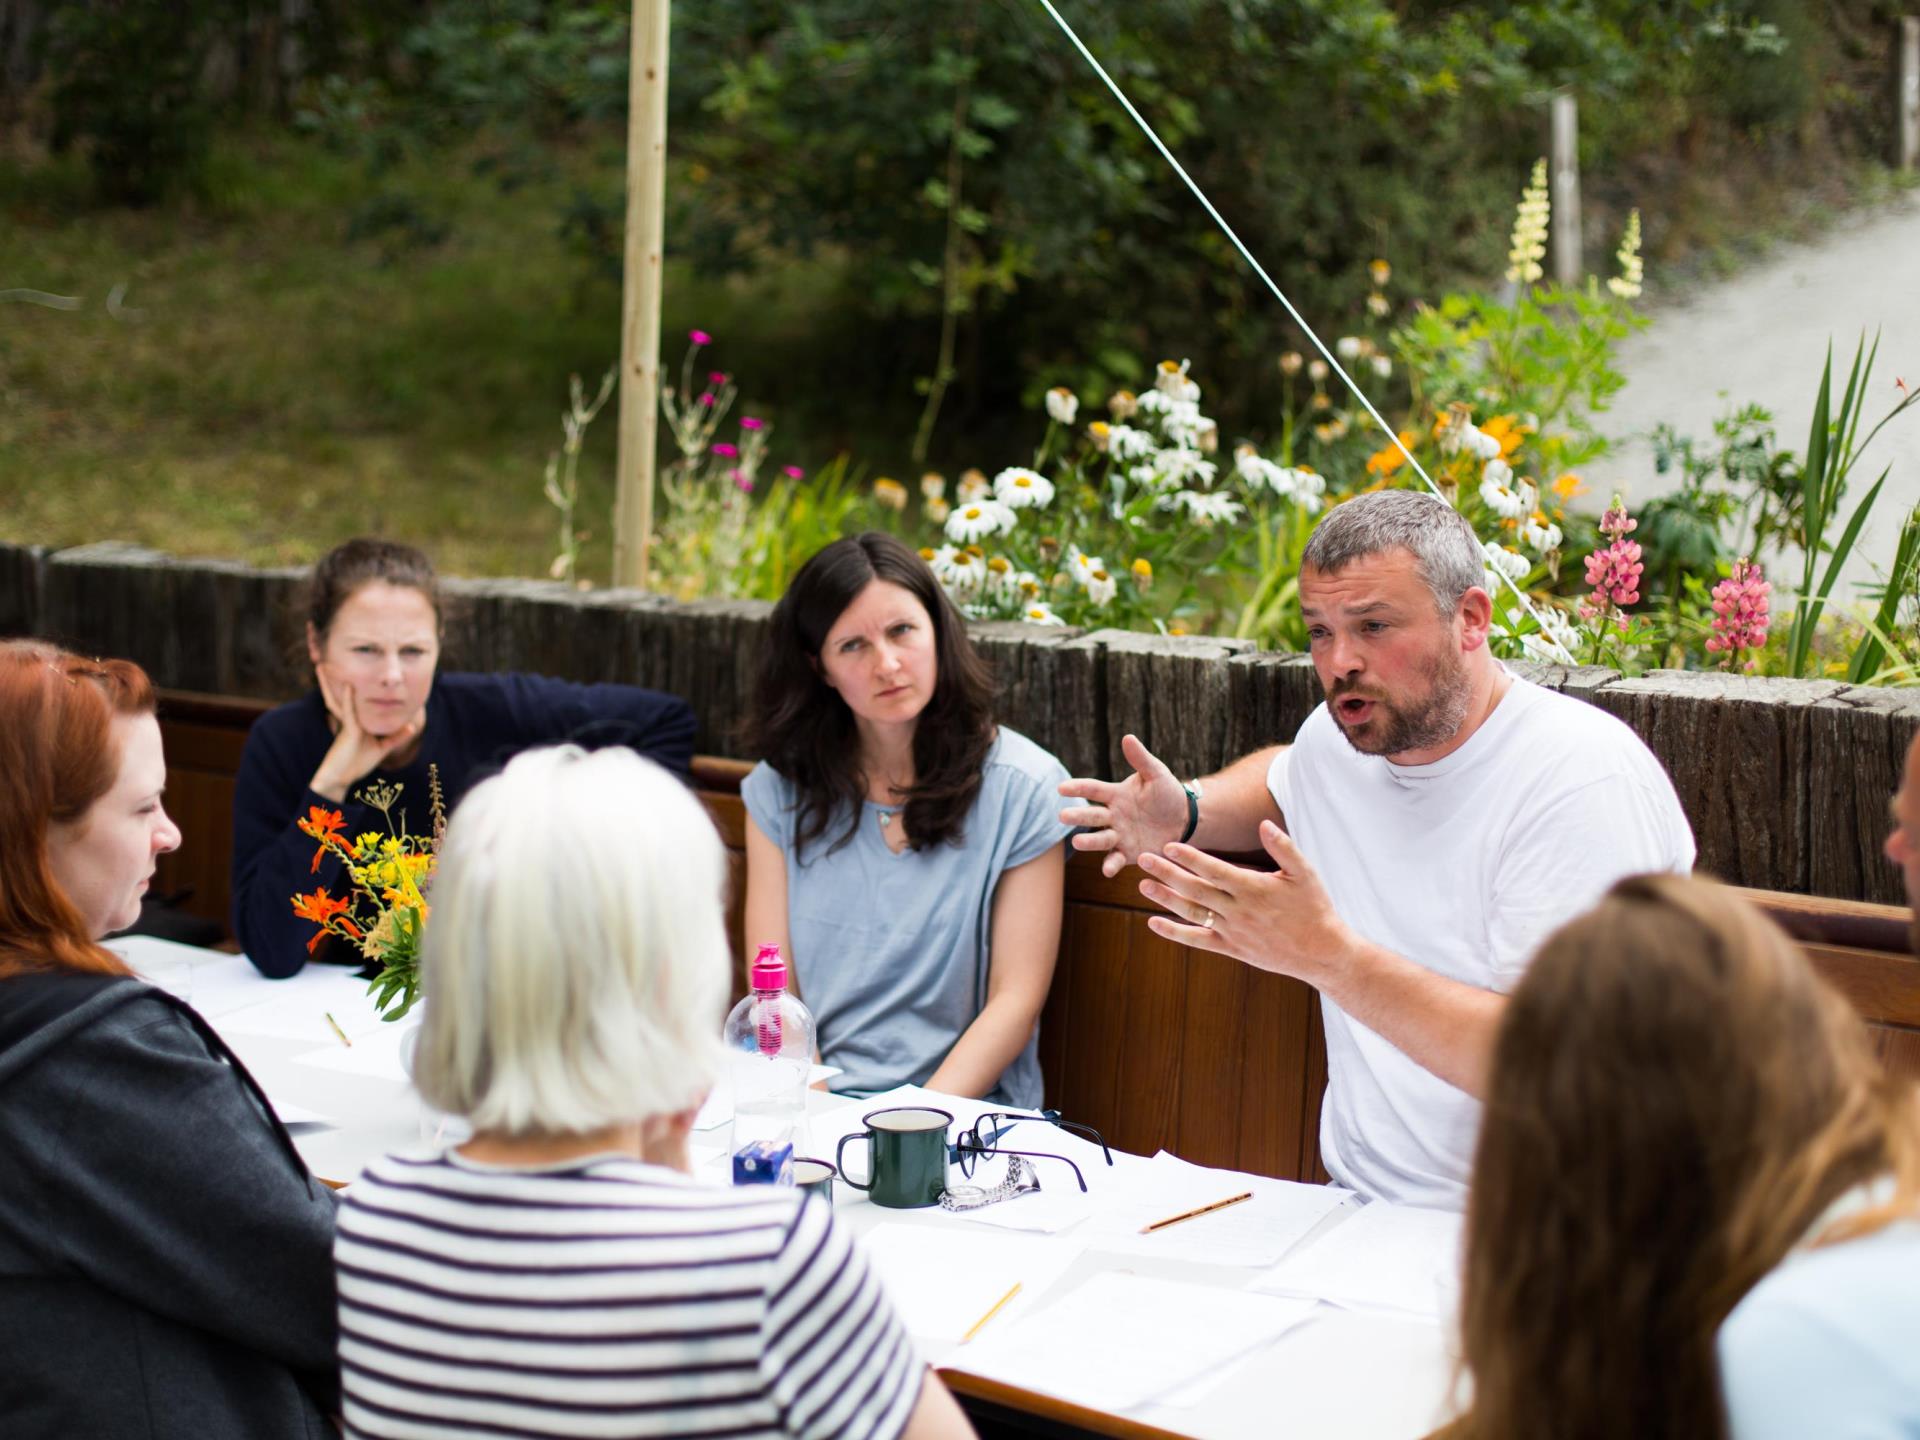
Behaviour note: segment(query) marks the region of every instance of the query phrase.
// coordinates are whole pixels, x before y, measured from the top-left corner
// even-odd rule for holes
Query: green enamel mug
[[[866,1130],[842,1137],[834,1158],[841,1182],[868,1193],[874,1204],[889,1208],[924,1208],[936,1205],[946,1186],[948,1155],[947,1132],[955,1117],[934,1107],[905,1106],[872,1111],[862,1117]],[[869,1180],[863,1183],[851,1177],[845,1161],[846,1146],[861,1141],[869,1145]]]

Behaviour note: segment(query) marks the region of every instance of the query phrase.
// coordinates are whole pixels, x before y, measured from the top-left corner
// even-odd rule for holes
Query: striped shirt
[[[336,1240],[344,1414],[348,1436],[418,1440],[458,1436],[561,1437],[898,1437],[921,1391],[922,1362],[874,1276],[825,1206],[788,1188],[707,1186],[677,1171],[616,1157],[591,1157],[556,1167],[512,1168],[478,1164],[450,1150],[384,1158],[343,1194]]]

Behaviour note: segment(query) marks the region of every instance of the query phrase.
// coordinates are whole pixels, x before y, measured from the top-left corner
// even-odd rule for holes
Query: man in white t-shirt
[[[1158,935],[1304,980],[1321,993],[1330,1071],[1319,1136],[1328,1173],[1368,1197],[1444,1209],[1462,1207],[1494,1035],[1505,1000],[1541,939],[1627,874],[1692,868],[1693,836],[1664,769],[1626,725],[1591,706],[1516,678],[1488,652],[1491,606],[1481,549],[1466,520],[1438,499],[1408,490],[1360,495],[1336,508],[1317,528],[1303,556],[1299,591],[1313,659],[1327,698],[1303,723],[1293,743],[1249,755],[1216,775],[1184,785],[1132,735],[1122,745],[1135,774],[1120,783],[1072,779],[1060,791],[1084,803],[1061,812],[1079,849],[1106,851],[1105,874],[1136,862],[1148,873],[1141,892],[1170,913],[1149,922]],[[1259,844],[1274,858],[1277,872],[1247,871],[1201,852],[1250,850]]]

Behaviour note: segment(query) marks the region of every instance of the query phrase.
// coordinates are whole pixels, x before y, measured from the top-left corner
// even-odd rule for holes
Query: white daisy
[[[1543,512],[1536,510],[1531,512],[1521,525],[1519,533],[1521,542],[1539,551],[1545,552],[1557,549],[1563,540],[1560,527],[1547,519]]]
[[[976,546],[955,551],[951,563],[953,578],[948,583],[948,589],[957,596],[968,596],[979,590],[984,582],[987,574],[985,558]]]
[[[1099,557],[1086,554],[1076,546],[1070,549],[1066,569],[1073,579],[1084,587],[1088,585],[1093,573],[1105,571],[1104,561]]]
[[[1029,469],[1013,467],[1004,470],[995,477],[993,484],[994,496],[998,502],[1014,510],[1045,506],[1052,502],[1056,490],[1051,481]]]
[[[984,579],[986,593],[991,597],[1000,598],[1013,596],[1017,585],[1017,576],[1011,564],[1004,557],[997,556],[986,559]]]
[[[1116,462],[1123,463],[1143,458],[1153,453],[1156,448],[1154,437],[1145,430],[1115,423],[1108,433],[1108,452]]]
[[[1064,425],[1073,425],[1078,409],[1078,400],[1071,390],[1065,387],[1053,387],[1047,393],[1045,399],[1046,410],[1051,419]]]
[[[1522,649],[1527,658],[1542,662],[1569,665],[1577,663],[1574,651],[1580,640],[1579,630],[1565,612],[1552,606],[1537,603],[1534,608],[1541,622],[1539,630],[1521,637]]]
[[[1389,378],[1392,372],[1392,360],[1386,355],[1375,355],[1370,362],[1377,377],[1383,379]]]
[[[1507,519],[1516,519],[1525,513],[1520,498],[1511,487],[1512,470],[1505,462],[1495,459],[1486,464],[1479,493],[1482,499],[1496,514]],[[953,530],[949,521],[949,534]]]
[[[1511,548],[1489,541],[1482,546],[1489,574],[1503,576],[1517,585],[1532,571],[1532,561]],[[1496,593],[1501,588],[1496,581],[1486,588]]]
[[[996,500],[980,499],[955,507],[947,520],[945,530],[948,539],[958,544],[972,544],[999,533],[1011,532],[1017,524],[1017,516],[1012,508]]]
[[[1166,449],[1158,452],[1150,463],[1152,471],[1161,483],[1170,486],[1182,485],[1195,480],[1203,487],[1211,486],[1217,473],[1217,464],[1205,459],[1198,451],[1182,449]]]
[[[1231,523],[1238,520],[1244,512],[1244,507],[1226,494],[1189,490],[1182,490],[1159,500],[1159,507],[1165,509],[1183,509],[1194,521],[1207,526],[1217,523]]]
[[[1362,353],[1362,344],[1360,338],[1350,335],[1340,337],[1336,340],[1335,351],[1336,355],[1344,361],[1350,361],[1359,357]]]
[[[1151,417],[1164,416],[1169,413],[1175,403],[1173,398],[1162,390],[1149,390],[1138,398],[1135,407],[1136,413]]]
[[[983,472],[976,469],[969,469],[960,476],[957,491],[958,500],[962,503],[970,503],[987,497],[990,492],[990,486]]]
[[[921,555],[926,559],[936,578],[945,587],[952,588],[957,580],[956,558],[960,553],[955,546],[949,544],[932,551],[922,550]]]
[[[1035,601],[1024,607],[1020,618],[1027,623],[1037,625],[1064,625],[1065,623],[1054,611],[1050,605],[1043,601]]]
[[[1160,363],[1155,380],[1156,389],[1179,401],[1198,402],[1201,392],[1197,384],[1187,377],[1190,361],[1183,360],[1177,364],[1169,359]]]

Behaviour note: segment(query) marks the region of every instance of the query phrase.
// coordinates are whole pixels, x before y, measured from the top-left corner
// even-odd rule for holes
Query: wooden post
[[[655,474],[664,236],[664,184],[666,149],[670,0],[633,0],[630,63],[627,191],[613,576],[615,585],[644,587],[648,582]]]
[[[1920,18],[1904,17],[1901,22],[1898,98],[1898,162],[1901,172],[1911,172],[1920,166]]]
[[[1550,105],[1550,182],[1553,276],[1561,285],[1576,285],[1584,276],[1582,249],[1577,137],[1577,102],[1572,90],[1563,89],[1552,94]]]

